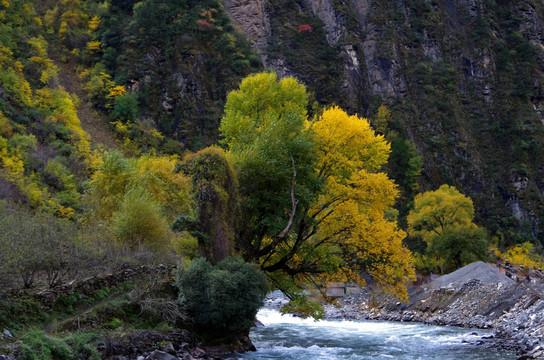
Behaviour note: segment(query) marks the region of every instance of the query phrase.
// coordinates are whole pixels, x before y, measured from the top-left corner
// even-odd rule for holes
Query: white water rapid
[[[307,359],[317,360],[346,359],[402,359],[435,360],[490,359],[515,359],[515,355],[486,346],[475,344],[491,333],[481,330],[432,326],[413,323],[403,323],[376,321],[346,321],[301,319],[290,315],[282,315],[276,310],[263,308],[259,312],[257,317],[265,326],[252,329],[250,336],[258,351],[232,357],[232,359],[294,359],[298,360]]]

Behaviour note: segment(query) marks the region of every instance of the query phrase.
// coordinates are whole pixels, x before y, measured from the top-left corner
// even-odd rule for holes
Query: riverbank
[[[431,283],[409,289],[409,303],[401,303],[391,296],[378,292],[371,294],[364,289],[349,293],[335,305],[326,305],[325,317],[331,319],[385,320],[390,321],[415,322],[433,325],[458,326],[494,330],[494,336],[478,340],[483,346],[498,346],[502,348],[516,351],[522,359],[544,359],[543,331],[544,327],[544,284],[529,284],[515,282],[483,263],[475,263],[439,279]]]
[[[180,312],[176,303],[177,291],[173,285],[173,267],[161,266],[155,267],[142,266],[134,269],[125,269],[116,273],[101,275],[40,291],[20,290],[0,293],[0,360],[31,359],[52,359],[56,360],[87,359],[132,360],[174,360],[221,359],[225,353],[249,351],[255,349],[247,335],[232,334],[227,338],[214,338],[214,343],[202,341],[204,334],[196,332]]]

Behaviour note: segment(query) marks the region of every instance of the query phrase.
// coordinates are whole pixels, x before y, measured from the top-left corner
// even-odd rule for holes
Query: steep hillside
[[[479,218],[490,229],[504,232],[505,243],[533,237],[542,238],[544,175],[543,141],[544,101],[543,79],[544,60],[544,6],[538,1],[449,0],[385,1],[355,0],[323,0],[315,1],[291,0],[254,2],[242,0],[231,0],[223,2],[235,24],[251,38],[266,67],[270,67],[280,74],[294,75],[301,79],[315,92],[317,100],[326,103],[332,102],[376,120],[379,106],[384,103],[391,112],[386,131],[393,142],[393,159],[399,159],[409,148],[398,139],[406,139],[416,144],[416,155],[423,156],[423,169],[420,181],[423,190],[435,188],[442,183],[453,184],[475,200]],[[400,162],[392,174],[402,186],[410,158]],[[408,200],[411,190],[405,186]]]
[[[179,146],[198,149],[217,142],[219,121],[222,113],[226,93],[234,88],[244,76],[261,68],[261,60],[252,52],[249,44],[240,33],[236,32],[218,0],[195,1],[153,0],[137,1],[113,1],[95,12],[100,21],[93,38],[98,48],[82,61],[90,62],[93,69],[106,72],[116,84],[124,86],[134,98],[133,105],[138,116],[127,116],[122,112],[116,115],[114,108],[110,115],[114,120],[133,124],[131,139],[136,139],[150,126],[157,129],[168,138],[177,140]],[[166,140],[161,142],[163,151],[169,152],[176,145]],[[99,99],[95,99],[98,107],[105,105]]]

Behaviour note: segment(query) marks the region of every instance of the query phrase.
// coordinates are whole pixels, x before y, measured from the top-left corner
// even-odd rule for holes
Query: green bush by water
[[[201,329],[223,332],[228,331],[246,332],[253,325],[257,311],[262,306],[267,289],[265,276],[255,265],[246,263],[242,260],[237,258],[228,258],[218,263],[215,267],[202,257],[193,261],[186,270],[180,269],[177,274],[176,284],[179,289],[179,295],[178,302],[184,311],[194,322],[195,326]]]

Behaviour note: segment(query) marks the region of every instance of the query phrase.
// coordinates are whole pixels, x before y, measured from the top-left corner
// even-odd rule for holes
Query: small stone
[[[147,358],[147,360],[178,360],[178,358],[165,352],[158,350],[154,350]]]
[[[206,352],[203,350],[199,348],[195,348],[193,351],[193,356],[197,358],[202,358],[206,356]]]
[[[167,342],[166,344],[161,346],[161,350],[170,354],[175,355],[176,352],[172,343],[173,342]]]
[[[182,343],[181,343],[179,347],[178,352],[182,352],[186,351],[189,345],[188,343],[184,342]]]
[[[8,331],[10,330],[4,329],[3,332],[3,334],[10,338],[13,338],[13,335]]]

